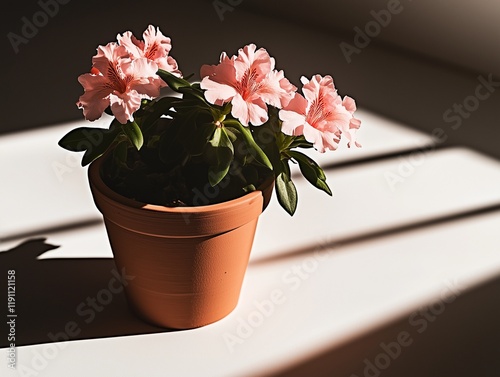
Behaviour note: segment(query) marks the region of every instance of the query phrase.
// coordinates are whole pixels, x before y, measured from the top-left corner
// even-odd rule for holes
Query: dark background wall
[[[201,64],[216,63],[222,50],[234,55],[239,47],[252,42],[264,47],[276,58],[277,64],[297,86],[301,75],[310,76],[315,73],[332,74],[341,93],[354,96],[359,105],[399,120],[430,133],[434,128],[443,128],[449,144],[465,144],[499,158],[500,88],[495,88],[488,99],[479,101],[477,107],[458,120],[445,119],[444,114],[456,104],[461,105],[466,98],[474,96],[481,77],[500,83],[500,2],[493,0],[464,1],[449,0],[435,1],[387,0],[336,2],[318,0],[304,1],[220,0],[146,1],[117,0],[103,1],[60,0],[64,5],[51,0],[9,2],[2,13],[2,54],[0,74],[2,91],[0,132],[10,132],[83,118],[75,103],[83,91],[77,80],[77,76],[88,71],[97,45],[114,40],[117,33],[131,29],[138,37],[149,23],[159,26],[164,33],[172,38],[174,56],[185,74],[198,73]],[[356,47],[355,40],[358,30],[366,30],[369,24],[373,27],[374,14],[388,8],[391,4],[399,9],[386,24],[373,29],[368,43],[347,59],[339,46],[344,42]],[[34,19],[43,25],[29,31],[24,25]],[[14,33],[24,40],[15,48],[9,38]],[[44,17],[42,4],[50,4],[52,14]]]

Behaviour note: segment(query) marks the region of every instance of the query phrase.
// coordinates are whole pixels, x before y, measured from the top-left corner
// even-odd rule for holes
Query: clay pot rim
[[[218,203],[199,206],[186,206],[170,207],[142,202],[123,196],[111,189],[103,180],[101,176],[101,171],[105,155],[90,163],[88,170],[88,175],[91,185],[107,198],[128,208],[134,208],[141,211],[147,211],[177,214],[203,214],[210,215],[217,212],[230,210],[233,207],[237,207],[249,202],[255,201],[255,197],[264,196],[264,201],[262,211],[269,205],[270,195],[263,195],[266,191],[271,190],[274,182],[274,177],[272,174],[264,180],[264,182],[254,191],[248,193],[240,197],[226,201]]]

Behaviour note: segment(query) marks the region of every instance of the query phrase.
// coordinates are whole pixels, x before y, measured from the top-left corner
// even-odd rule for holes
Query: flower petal
[[[223,84],[210,80],[209,77],[205,77],[200,83],[200,87],[205,90],[204,95],[206,99],[209,103],[214,104],[220,105],[229,102],[233,98],[236,93],[235,89],[231,86]]]
[[[116,66],[119,61],[124,60],[130,60],[130,56],[128,52],[124,47],[112,42],[104,46],[99,46],[97,50],[97,54],[92,58],[93,67],[97,69],[105,76],[111,79],[121,77],[121,72],[117,71]]]
[[[83,109],[83,113],[86,120],[93,121],[100,118],[105,109],[110,105],[109,96],[113,89],[109,87],[109,80],[105,77],[101,75],[95,75],[88,73],[79,76],[78,80],[84,88],[85,92],[79,99],[77,104],[78,108]]]
[[[143,34],[144,41],[137,40],[132,34],[131,32],[125,32],[122,36],[118,35],[117,38],[120,45],[125,47],[134,59],[146,58],[157,64],[158,68],[160,68],[181,77],[182,75],[174,58],[168,55],[171,49],[171,39],[167,37],[157,28],[156,29],[150,24]]]
[[[126,49],[133,58],[138,58],[143,57],[144,43],[143,41],[139,41],[129,30],[122,35],[118,34],[117,39],[119,45],[125,47]]]
[[[257,81],[262,80],[274,67],[274,59],[271,58],[266,50],[263,47],[256,51],[256,44],[250,44],[239,50],[238,55],[234,60],[234,65],[236,73],[236,80],[241,81],[245,75],[249,71],[257,77]]]
[[[110,95],[111,109],[117,120],[122,124],[126,124],[128,120],[133,121],[133,113],[138,110],[141,104],[141,96],[134,89],[125,93],[114,93]]]
[[[352,142],[358,146],[354,139],[354,132],[359,126],[360,122],[351,115],[355,110],[355,103],[349,96],[342,101],[336,90],[331,76],[314,75],[309,81],[306,77],[302,78],[304,98],[297,93],[285,108],[279,112],[283,122],[282,129],[285,134],[297,135],[302,131],[304,136],[318,151],[323,152],[328,149],[333,150],[337,148],[342,135],[346,136],[349,146]],[[301,126],[302,118],[304,119]]]
[[[284,134],[292,136],[299,136],[303,134],[303,130],[305,122],[305,116],[294,111],[284,110],[280,110],[279,117],[282,121],[282,125],[281,130]]]
[[[224,54],[221,55],[221,62],[217,65],[202,65],[200,72],[201,80],[200,87],[205,90],[204,95],[208,102],[214,104],[220,104],[228,102],[233,98],[236,93],[236,88],[237,83],[235,79],[235,69],[232,61]]]
[[[171,73],[179,77],[182,77],[182,72],[178,69],[178,65],[176,60],[172,57],[170,56],[166,56],[168,57],[161,59],[159,59],[155,62],[158,64],[158,68],[162,69]]]
[[[303,96],[296,92],[293,99],[289,102],[287,106],[282,109],[279,113],[279,117],[282,121],[282,130],[285,134],[289,135],[293,135],[297,136],[302,135],[303,131],[303,127],[306,121],[306,111],[308,104],[307,100]]]
[[[356,111],[356,105],[354,99],[348,96],[344,96],[342,103],[342,104],[346,109],[348,111],[352,114]]]
[[[255,126],[261,125],[268,120],[267,107],[263,101],[259,99],[252,102],[247,102],[237,93],[231,101],[232,107],[231,113],[233,117],[239,120],[244,126],[248,126],[250,122]]]
[[[155,60],[167,56],[171,49],[171,39],[163,34],[157,27],[156,31],[153,25],[149,25],[147,29],[143,32],[144,46],[144,52],[146,57],[151,60]]]
[[[266,104],[279,108],[286,106],[294,96],[296,88],[284,76],[283,71],[271,71],[262,82],[260,87],[256,94],[258,96],[262,98]]]

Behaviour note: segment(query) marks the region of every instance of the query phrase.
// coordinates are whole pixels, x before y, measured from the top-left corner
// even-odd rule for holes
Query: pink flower
[[[275,59],[270,57],[267,51],[261,47],[258,51],[253,43],[239,50],[239,54],[230,58],[223,52],[218,65],[204,65],[201,69],[201,88],[205,90],[205,98],[209,103],[220,105],[231,101],[232,107],[231,114],[245,126],[251,123],[256,126],[261,125],[268,120],[268,105],[280,108],[288,104],[292,98],[296,89],[284,76],[283,71],[275,71]]]
[[[159,96],[161,87],[167,85],[156,74],[158,68],[155,63],[145,58],[131,60],[125,47],[112,43],[105,46],[99,46],[97,55],[93,56],[93,66],[91,72],[80,76],[78,79],[86,92],[79,98],[77,105],[82,110],[86,119],[92,121],[100,118],[105,109],[109,106],[118,121],[123,124],[133,120],[133,113],[139,109],[142,98],[154,98]]]
[[[295,136],[304,135],[305,139],[313,144],[318,151],[335,150],[343,133],[349,140],[348,146],[353,142],[358,146],[354,139],[354,130],[360,127],[360,121],[352,116],[356,108],[354,100],[349,97],[345,97],[343,102],[335,89],[332,77],[316,75],[309,81],[306,77],[301,78],[304,96],[297,93],[290,103],[279,112],[279,116],[282,121],[282,133]]]
[[[181,76],[176,60],[168,55],[171,49],[171,39],[163,35],[159,28],[155,30],[154,26],[150,25],[143,34],[143,41],[139,40],[129,31],[126,32],[122,35],[117,35],[117,39],[119,44],[127,49],[133,59],[146,58],[156,63],[159,68],[178,75]]]
[[[347,146],[350,146],[351,142],[354,142],[357,147],[362,147],[355,139],[355,131],[360,128],[361,121],[353,116],[350,121],[349,128],[349,132],[346,134],[349,141]],[[356,105],[354,99],[345,95],[342,104],[348,111],[352,116],[356,110]]]

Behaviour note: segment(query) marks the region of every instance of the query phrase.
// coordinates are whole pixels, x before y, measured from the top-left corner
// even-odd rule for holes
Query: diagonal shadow
[[[376,163],[382,161],[393,159],[397,157],[402,157],[407,156],[417,151],[427,152],[432,151],[443,151],[449,149],[453,149],[455,145],[446,145],[436,146],[434,143],[420,147],[406,148],[391,152],[382,152],[371,156],[359,157],[355,159],[342,161],[336,161],[334,160],[320,164],[323,170],[338,170],[361,165],[367,166],[367,164]],[[299,178],[303,177],[300,171],[296,171],[292,174],[292,178]]]
[[[120,280],[127,281],[117,269],[112,258],[93,258],[37,259],[41,255],[60,246],[47,243],[45,238],[31,238],[10,249],[0,253],[0,279],[7,282],[7,272],[15,269],[15,299],[16,329],[15,340],[16,346],[27,345],[56,341],[86,339],[173,331],[154,326],[144,322],[135,316],[128,307]],[[0,300],[5,319],[7,314],[7,292],[6,285],[2,284]],[[8,346],[7,336],[0,336],[0,347]],[[1,332],[7,334],[8,328],[3,324]]]
[[[276,372],[263,373],[259,377],[301,377],[305,376],[328,377],[439,377],[447,376],[460,377],[496,377],[500,374],[500,277],[497,276],[479,285],[458,294],[453,300],[431,302],[409,314],[338,345],[331,346],[323,351],[300,360],[291,361],[289,365]]]
[[[58,225],[35,229],[25,232],[11,234],[7,236],[3,236],[0,241],[5,242],[12,241],[25,238],[36,237],[41,234],[47,233],[51,233],[67,231],[78,229],[84,227],[95,225],[103,223],[102,219],[96,218],[87,219],[61,224]]]
[[[310,245],[300,248],[284,251],[281,253],[255,258],[250,260],[249,264],[254,265],[259,265],[278,262],[284,259],[300,256],[306,256],[315,252],[328,250],[330,252],[345,246],[358,243],[377,239],[410,231],[429,227],[470,217],[477,216],[500,210],[500,203],[447,215],[416,222],[374,231],[347,237],[336,237],[315,245]]]

